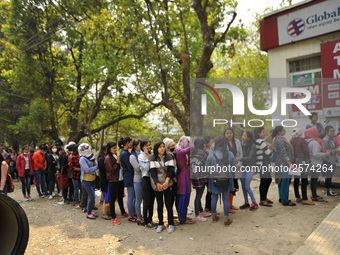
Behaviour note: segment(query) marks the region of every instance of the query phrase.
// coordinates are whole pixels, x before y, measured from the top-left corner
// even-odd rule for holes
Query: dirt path
[[[199,222],[193,225],[178,226],[173,234],[168,234],[166,230],[160,234],[153,230],[128,222],[126,218],[118,217],[122,224],[114,227],[111,222],[99,218],[95,220],[87,220],[85,214],[71,205],[57,205],[58,198],[51,200],[45,198],[39,199],[34,186],[32,186],[32,195],[33,201],[23,202],[21,192],[21,185],[16,182],[16,191],[9,195],[19,202],[27,214],[30,224],[30,238],[27,249],[25,254],[232,254],[236,253],[243,254],[291,254],[301,246],[306,238],[310,235],[333,208],[340,202],[340,198],[328,198],[329,203],[319,203],[313,207],[299,204],[295,207],[284,207],[278,203],[277,185],[272,183],[269,193],[269,198],[273,200],[275,205],[271,208],[263,207],[254,212],[247,210],[230,215],[234,222],[228,227],[224,227],[223,218],[217,223],[211,223],[211,216],[207,222]],[[258,190],[259,180],[252,180],[252,186],[256,199],[260,199]],[[243,196],[239,191],[234,200],[234,205],[238,206],[243,203]],[[193,201],[195,194],[193,190],[190,207],[194,208]],[[294,197],[292,184],[290,190],[290,198]],[[218,211],[223,212],[222,205],[218,202]],[[317,194],[322,195],[322,191],[320,187]],[[100,199],[96,197],[97,205]],[[101,206],[98,212],[102,214]],[[153,220],[157,221],[157,214]],[[339,193],[340,189],[334,190]]]

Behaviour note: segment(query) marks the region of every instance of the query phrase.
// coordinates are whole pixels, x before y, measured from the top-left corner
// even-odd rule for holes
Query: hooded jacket
[[[312,138],[307,138],[309,139],[305,139],[308,146],[310,157],[309,156],[310,162],[310,163],[315,165],[318,164],[322,164],[322,162],[325,157],[325,153],[322,152],[322,147],[319,142]]]

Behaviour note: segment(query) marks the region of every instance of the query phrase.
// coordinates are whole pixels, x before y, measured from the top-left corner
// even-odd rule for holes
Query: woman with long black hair
[[[134,175],[134,170],[131,164],[129,159],[131,154],[128,150],[132,148],[133,140],[129,137],[124,137],[126,138],[121,138],[118,144],[119,146],[122,150],[120,154],[120,159],[123,169],[124,185],[127,189],[128,196],[127,200],[128,212],[129,216],[128,221],[131,222],[136,222],[136,217],[134,217],[135,210],[135,206],[134,203],[135,199],[134,182],[133,183]]]
[[[297,205],[289,200],[289,187],[290,183],[289,172],[289,168],[292,169],[293,167],[292,163],[293,159],[293,150],[291,145],[288,141],[284,136],[287,132],[283,126],[276,126],[272,133],[272,137],[274,140],[274,150],[276,154],[275,166],[276,168],[281,166],[281,171],[275,171],[275,177],[278,181],[278,190],[281,203],[286,206],[295,206]]]
[[[233,221],[229,217],[229,198],[230,190],[234,190],[234,181],[230,172],[221,171],[222,173],[218,177],[215,170],[215,175],[209,177],[209,184],[208,189],[212,194],[211,209],[212,207],[212,220],[214,224],[220,219],[217,215],[216,209],[218,197],[219,194],[222,194],[222,198],[224,211],[224,215],[225,219],[224,224],[226,226],[230,225]],[[236,168],[236,161],[234,156],[232,152],[228,151],[225,137],[220,137],[215,138],[215,151],[210,153],[206,161],[206,166],[216,168],[218,164],[220,167],[232,167]]]
[[[31,201],[32,199],[30,195],[30,193],[31,175],[33,175],[33,161],[31,158],[29,151],[28,145],[26,145],[22,147],[22,154],[19,155],[17,159],[17,164],[18,174],[20,178],[20,180],[22,184],[22,192],[24,197],[24,201]]]
[[[269,170],[270,162],[270,158],[272,154],[272,153],[271,149],[269,149],[265,141],[263,140],[266,136],[265,130],[264,127],[256,127],[254,131],[254,137],[256,149],[256,165],[261,168],[260,169],[260,184],[259,188],[260,196],[260,205],[263,206],[272,207],[272,205],[273,201],[269,200],[267,197],[268,192],[270,185],[272,181],[271,173]],[[264,166],[264,168],[261,167]]]
[[[141,172],[139,163],[138,158],[141,152],[141,141],[139,140],[134,140],[133,142],[131,154],[129,158],[130,163],[132,166],[134,170],[134,178],[133,178],[135,194],[135,209],[137,216],[137,224],[143,226],[145,225],[143,218],[142,220],[141,208],[141,204],[143,195],[142,186],[142,172]]]
[[[143,213],[144,221],[145,225],[149,228],[154,228],[158,225],[152,221],[155,196],[155,192],[152,188],[150,181],[150,159],[152,154],[152,150],[151,143],[149,140],[142,140],[140,145],[141,149],[141,152],[138,158],[139,163],[141,172],[142,172],[142,181],[143,203]]]
[[[116,217],[115,208],[115,201],[117,197],[119,188],[119,179],[120,163],[120,159],[116,154],[117,150],[117,146],[115,142],[108,142],[107,145],[107,155],[105,158],[105,166],[107,173],[107,178],[109,182],[110,204],[110,208],[112,220],[113,225],[114,224],[119,226],[120,222]]]
[[[239,208],[241,209],[250,208],[251,211],[258,209],[258,205],[255,198],[252,190],[250,186],[251,181],[254,174],[254,170],[252,169],[256,164],[256,147],[253,140],[253,136],[251,132],[247,131],[246,130],[243,134],[242,139],[242,143],[243,155],[241,159],[240,157],[240,162],[242,162],[242,167],[246,170],[242,172],[242,176],[241,180],[243,193],[244,197],[244,204]],[[249,205],[248,198],[248,193],[251,198],[252,202],[251,206]]]
[[[237,169],[238,167],[239,169],[242,164],[242,162],[240,162],[240,159],[243,155],[241,143],[238,139],[235,139],[235,134],[233,128],[229,127],[224,130],[224,136],[227,141],[226,146],[227,146],[227,150],[233,153],[235,159],[237,164]],[[231,213],[235,213],[236,212],[234,211],[239,209],[233,205],[233,199],[239,189],[238,180],[233,175],[234,179],[234,189],[230,190],[229,201],[230,205],[230,209],[229,209]]]
[[[152,179],[151,180],[151,184],[155,192],[157,203],[157,207],[159,223],[156,231],[159,233],[164,230],[163,211],[164,202],[163,198],[164,196],[167,211],[168,215],[168,225],[169,223],[168,233],[171,233],[175,231],[173,212],[173,197],[172,188],[173,180],[171,180],[175,177],[174,168],[174,164],[173,157],[166,153],[165,144],[161,140],[154,145],[153,152],[155,153],[150,158],[150,171]]]
[[[0,171],[0,194],[8,195],[7,194],[7,187],[6,183],[8,172],[8,168],[9,168],[7,163],[4,159],[1,153],[0,154],[0,162],[1,166]]]
[[[101,191],[102,191],[101,200],[99,205],[103,205],[103,213],[102,218],[106,220],[110,220],[112,219],[110,215],[110,195],[109,182],[107,178],[107,173],[105,165],[105,159],[107,155],[107,145],[103,145],[101,148],[97,161],[98,161],[99,174]]]
[[[55,192],[54,192],[56,184],[56,180],[55,175],[57,173],[59,173],[60,167],[60,161],[57,147],[54,143],[51,148],[51,152],[47,157],[47,163],[49,187],[49,199],[53,199],[54,195],[55,197]]]

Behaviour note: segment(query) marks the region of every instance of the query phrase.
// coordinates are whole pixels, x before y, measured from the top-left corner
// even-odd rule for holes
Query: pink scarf
[[[322,141],[319,137],[318,135],[318,131],[317,128],[310,128],[306,130],[305,129],[304,135],[305,133],[305,138],[315,139],[322,147],[322,151],[325,152],[325,150],[324,145]]]

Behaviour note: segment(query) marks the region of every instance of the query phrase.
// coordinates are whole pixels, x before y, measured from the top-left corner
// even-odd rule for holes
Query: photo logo
[[[211,86],[207,84],[201,82],[197,82],[197,84],[207,87],[205,88],[197,87],[206,93],[211,97],[214,102],[215,106],[217,105],[216,101],[214,97],[210,91],[208,90],[209,88],[217,97],[222,107],[222,101],[219,95],[215,89]],[[207,100],[206,94],[202,94],[202,105],[205,105],[205,108],[206,110]],[[203,112],[202,114],[204,115]],[[202,108],[203,110],[203,107]]]
[[[293,37],[296,37],[302,33],[305,29],[305,24],[304,20],[300,19],[301,18],[297,18],[293,20],[289,23],[289,24],[287,28],[288,34]]]
[[[311,92],[304,88],[292,88],[286,87],[281,89],[281,115],[286,115],[286,105],[295,105],[305,115],[311,115],[311,113],[307,110],[303,104],[308,102],[311,98]],[[245,99],[243,92],[240,88],[234,85],[228,84],[215,84],[215,89],[227,89],[231,92],[233,100],[233,115],[244,115],[245,113],[244,107]],[[273,87],[272,92],[272,100],[270,109],[262,110],[255,109],[253,102],[253,91],[252,87],[249,87],[247,93],[248,91],[247,100],[248,108],[250,112],[256,115],[262,116],[269,115],[275,112],[277,108],[279,100],[278,95],[278,88]],[[201,98],[201,114],[206,116],[207,112],[207,95],[202,93]],[[206,84],[203,84],[213,91],[220,101],[222,107],[222,102],[220,97],[214,88]],[[288,94],[302,94],[306,97],[294,98],[290,98]],[[216,101],[208,90],[200,88],[207,93],[213,98],[216,106]]]

